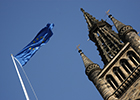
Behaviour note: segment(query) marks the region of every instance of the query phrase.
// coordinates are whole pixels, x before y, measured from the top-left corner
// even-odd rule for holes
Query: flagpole
[[[22,88],[24,92],[26,99],[26,100],[30,100],[25,87],[22,79],[18,70],[17,66],[15,62],[14,56],[11,54],[12,59],[15,66],[15,68],[17,72],[20,82],[22,86]]]

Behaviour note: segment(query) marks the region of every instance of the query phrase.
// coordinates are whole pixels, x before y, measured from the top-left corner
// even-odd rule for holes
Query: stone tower
[[[90,81],[92,81],[102,96],[104,100],[140,100],[140,38],[137,34],[137,32],[130,26],[122,23],[116,19],[110,14],[108,14],[108,16],[112,21],[118,32],[119,33],[117,33],[112,30],[112,26],[110,24],[103,20],[100,21],[88,13],[86,12],[81,8],[81,10],[83,13],[85,18],[88,25],[89,32],[89,36],[90,40],[94,42],[97,47],[97,51],[98,50],[104,64],[104,68],[102,70],[99,66],[99,65],[94,63],[89,59],[84,54],[81,49],[77,48],[81,56],[85,66],[86,71],[86,75],[87,75]]]

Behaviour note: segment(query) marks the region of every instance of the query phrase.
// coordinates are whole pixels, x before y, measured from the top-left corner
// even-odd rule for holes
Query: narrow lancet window
[[[114,67],[113,70],[114,73],[118,78],[122,83],[126,77],[125,76],[122,71],[121,71],[119,67]]]
[[[133,71],[133,67],[129,64],[128,60],[124,59],[123,58],[120,62],[120,63],[123,67],[129,74]]]
[[[138,66],[140,64],[140,60],[136,54],[132,51],[129,51],[127,54],[129,58],[135,65],[136,66]]]
[[[112,76],[113,75],[107,75],[106,77],[107,81],[111,86],[115,91],[117,89],[118,85],[116,81]]]

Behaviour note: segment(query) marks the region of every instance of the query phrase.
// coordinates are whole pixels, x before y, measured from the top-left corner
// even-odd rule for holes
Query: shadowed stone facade
[[[110,14],[108,14],[108,16],[112,21],[118,32],[119,33],[117,33],[112,30],[112,26],[110,24],[103,20],[100,21],[96,19],[82,9],[81,9],[88,25],[89,32],[89,36],[90,40],[94,42],[97,47],[97,51],[98,50],[104,64],[104,68],[102,70],[99,65],[94,63],[78,48],[78,50],[81,56],[85,66],[86,70],[86,74],[88,77],[90,81],[92,81],[102,96],[104,100],[140,100],[140,38],[137,34],[137,33],[131,26],[127,25],[124,24],[116,19]]]

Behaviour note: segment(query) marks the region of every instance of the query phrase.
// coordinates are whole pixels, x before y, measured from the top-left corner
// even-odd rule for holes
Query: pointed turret
[[[126,25],[116,19],[110,14],[108,14],[108,16],[113,22],[118,32],[119,32],[122,27],[126,26]]]
[[[82,50],[77,51],[79,52],[82,58],[85,68],[86,68],[91,65],[94,64],[89,58],[85,55],[84,54],[82,51]]]
[[[126,25],[121,22],[113,17],[111,14],[108,14],[108,17],[111,19],[115,26],[118,32],[120,37],[123,41],[123,42],[127,42],[124,40],[125,35],[129,32],[132,31],[137,33],[130,25]]]
[[[110,17],[113,22],[119,33],[119,37],[121,38],[123,42],[128,43],[126,42],[130,42],[131,46],[138,52],[139,55],[140,53],[140,38],[137,33],[137,31],[133,29],[130,25],[125,25],[119,21],[117,20],[113,17],[111,16],[113,15],[109,14],[108,13],[109,19]]]
[[[101,69],[98,64],[93,63],[82,51],[82,50],[77,47],[78,51],[80,54],[82,58],[84,65],[86,69],[86,73],[88,76],[91,71],[101,70]]]

